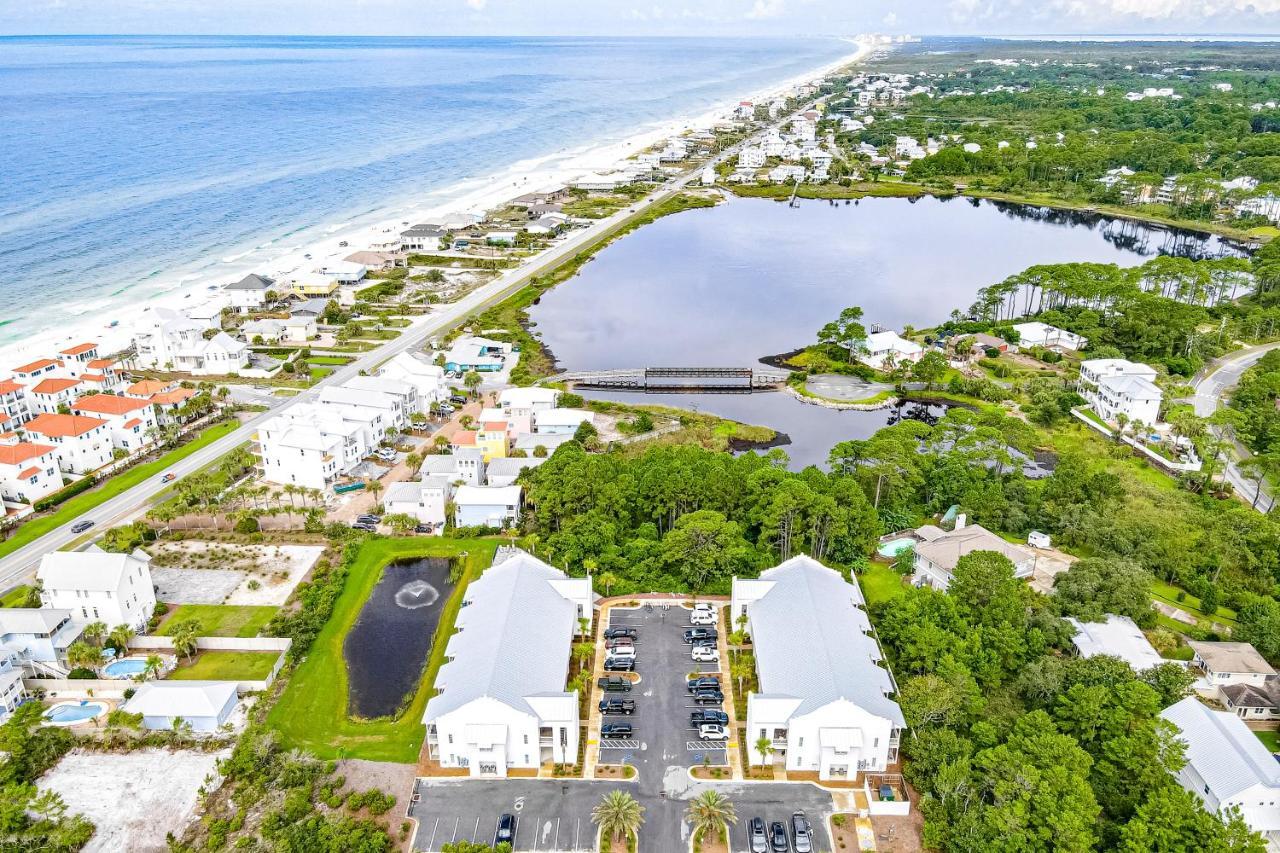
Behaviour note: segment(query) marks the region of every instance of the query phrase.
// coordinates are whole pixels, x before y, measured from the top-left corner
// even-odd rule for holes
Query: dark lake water
[[[344,656],[347,665],[349,686],[348,712],[353,716],[372,718],[394,714],[406,696],[416,689],[429,653],[441,611],[451,592],[449,559],[429,558],[395,563],[386,567],[345,641]]]
[[[760,358],[813,343],[818,329],[850,304],[863,307],[865,321],[900,330],[904,324],[924,327],[946,320],[953,309],[966,310],[980,289],[1035,264],[1082,261],[1137,265],[1159,253],[1208,257],[1236,251],[1218,238],[1097,216],[960,198],[864,199],[852,203],[803,200],[796,209],[775,201],[733,198],[716,208],[690,211],[664,218],[605,248],[577,276],[544,295],[528,313],[538,332],[563,369],[586,370],[656,366],[750,366]],[[822,463],[834,442],[869,436],[896,415],[890,410],[875,412],[836,411],[806,404],[782,392],[741,396],[600,394],[591,396],[687,407],[774,428],[791,437],[785,449],[796,466]]]

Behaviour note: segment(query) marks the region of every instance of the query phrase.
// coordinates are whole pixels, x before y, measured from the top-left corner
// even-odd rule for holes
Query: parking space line
[[[538,831],[540,823],[540,819],[535,819],[533,825],[533,845],[532,850],[535,851],[538,849],[538,837],[539,833]]]
[[[560,818],[558,815],[556,819],[555,836],[555,845],[553,849],[559,850],[559,838]]]
[[[580,818],[576,818],[575,820],[574,841],[573,848],[576,852],[579,848],[578,844],[580,827]]]
[[[689,751],[727,751],[727,746],[721,742],[717,741],[686,741],[686,749]]]
[[[599,747],[601,751],[608,749],[625,749],[632,750],[639,749],[641,743],[637,740],[617,740],[615,741],[606,741],[601,743]]]
[[[438,816],[433,823],[431,835],[428,845],[428,850],[434,850],[435,846],[434,842],[440,818]]]

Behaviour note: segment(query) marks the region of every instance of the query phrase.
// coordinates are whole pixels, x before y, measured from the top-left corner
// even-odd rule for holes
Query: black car
[[[633,672],[635,669],[636,658],[607,658],[604,664],[604,670],[608,672]]]
[[[601,738],[622,739],[632,738],[633,730],[631,724],[627,723],[613,723],[601,725]]]
[[[599,710],[604,715],[631,715],[634,711],[636,706],[634,701],[617,698],[606,698],[599,701]]]
[[[797,811],[791,817],[793,842],[795,853],[812,853],[812,838],[810,825],[803,811]]]
[[[762,818],[755,817],[750,820],[748,833],[751,853],[768,853],[768,844],[765,824]]]
[[[494,847],[502,843],[513,844],[516,820],[513,814],[505,813],[500,816],[494,842]]]
[[[605,692],[630,692],[632,689],[632,682],[625,678],[618,676],[613,677],[601,677],[597,682],[600,689]]]
[[[717,710],[699,710],[691,712],[690,717],[691,726],[696,728],[704,724],[715,724],[724,726],[728,724],[729,720],[727,713]]]
[[[604,639],[608,640],[622,638],[629,638],[634,639],[638,638],[638,632],[636,628],[620,627],[609,627],[603,633]]]
[[[381,516],[370,514],[364,514],[357,516],[356,521],[360,523],[376,525],[382,521]]]
[[[694,703],[700,705],[719,705],[723,703],[724,699],[723,693],[718,690],[700,690],[693,694],[692,698]]]
[[[95,526],[95,522],[91,520],[81,520],[72,525],[71,531],[76,534],[84,532]]]
[[[351,525],[352,529],[368,532],[376,532],[376,525],[369,523],[357,521]]]
[[[450,402],[457,405],[465,405],[467,402],[467,397],[460,395],[452,395],[449,399]]]
[[[774,853],[788,853],[789,849],[789,839],[785,825],[780,821],[775,821],[770,824],[769,832],[771,849]]]
[[[434,528],[431,524],[422,523],[415,525],[414,530],[415,533],[428,534],[432,532]]]
[[[718,677],[710,676],[704,676],[687,680],[687,690],[691,693],[701,690],[709,689],[720,690],[720,681]]]
[[[699,639],[695,640],[690,644],[695,648],[717,648],[717,641],[713,638],[709,638],[707,639]]]
[[[684,630],[683,635],[684,643],[691,644],[698,640],[713,640],[717,637],[715,630],[710,628],[692,628]]]

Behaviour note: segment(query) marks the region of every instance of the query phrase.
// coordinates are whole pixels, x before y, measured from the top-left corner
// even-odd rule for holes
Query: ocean
[[[224,282],[231,268],[277,256],[340,228],[385,218],[389,211],[467,180],[497,173],[515,163],[623,138],[676,117],[697,114],[849,54],[853,45],[837,39],[158,37],[0,37],[0,310],[0,346],[86,318],[124,321],[147,299],[199,281]]]

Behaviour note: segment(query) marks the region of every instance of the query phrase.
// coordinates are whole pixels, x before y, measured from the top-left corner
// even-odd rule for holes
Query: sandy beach
[[[319,224],[296,234],[264,239],[204,266],[199,274],[177,274],[171,288],[141,304],[117,302],[106,296],[75,308],[83,322],[66,324],[0,348],[8,369],[83,341],[98,341],[104,354],[127,349],[133,338],[133,324],[144,309],[157,306],[175,308],[192,307],[216,296],[219,288],[252,272],[282,279],[336,261],[412,224],[439,219],[454,213],[491,211],[519,195],[553,185],[566,183],[588,172],[611,170],[623,160],[665,139],[688,131],[708,128],[729,115],[740,99],[763,101],[863,59],[873,49],[870,43],[849,41],[855,49],[842,58],[735,99],[699,115],[681,116],[643,128],[625,139],[568,148],[541,157],[522,160],[489,175],[452,184],[378,211],[376,215],[328,224]]]

